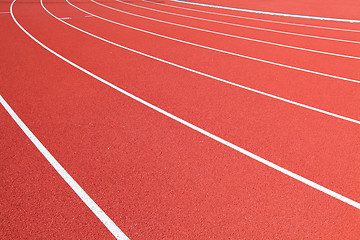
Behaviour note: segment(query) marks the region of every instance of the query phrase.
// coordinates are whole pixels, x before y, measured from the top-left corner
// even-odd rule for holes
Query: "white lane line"
[[[125,240],[128,239],[126,236],[116,225],[106,214],[91,198],[81,187],[71,176],[60,164],[51,154],[24,123],[7,103],[0,94],[0,102],[9,114],[17,124],[42,154],[52,166],[65,181],[80,198],[90,209],[100,220],[117,239]]]
[[[89,12],[78,7],[74,5],[67,0],[66,0],[70,5],[85,13],[93,16],[99,19],[121,26],[131,29],[149,34],[167,39],[178,42],[210,50],[226,54],[235,56],[252,60],[264,63],[278,66],[290,69],[304,72],[322,76],[355,83],[360,83],[360,80],[343,77],[311,70],[305,69],[298,67],[288,65],[270,61],[249,56],[236,53],[223,50],[202,45],[186,41],[159,34],[145,30],[134,27],[117,22],[104,18]],[[140,15],[135,14],[126,12],[121,10],[104,5],[93,0],[89,0],[95,3],[113,10],[127,14],[134,15],[138,17],[147,18]]]
[[[42,4],[43,8],[52,16],[70,27],[102,41],[106,42],[110,44],[118,47],[149,58],[181,69],[215,80],[221,82],[237,87],[262,95],[275,99],[291,104],[301,107],[314,111],[333,117],[354,123],[360,125],[360,121],[358,120],[347,117],[334,113],[314,107],[284,98],[271,94],[261,91],[248,87],[235,83],[229,81],[221,78],[192,69],[172,62],[162,59],[156,57],[136,50],[127,47],[113,42],[86,31],[60,19],[45,8],[46,7]],[[67,3],[71,4],[70,2]]]
[[[348,40],[342,39],[325,37],[313,35],[303,34],[291,32],[277,30],[265,28],[256,27],[247,25],[239,24],[232,23],[215,20],[197,17],[186,15],[169,12],[164,11],[151,8],[149,8],[141,6],[141,7],[149,10],[159,12],[165,13],[166,14],[179,16],[194,19],[205,21],[212,22],[239,27],[252,29],[270,32],[273,32],[283,34],[291,35],[303,37],[313,38],[332,41],[342,42],[358,44],[360,43],[359,41]],[[137,5],[130,3],[126,2],[126,4],[140,7],[139,5]],[[119,0],[115,0],[115,1],[125,3]]]
[[[264,11],[245,9],[230,7],[228,7],[216,5],[207,4],[181,0],[171,0],[169,1],[179,2],[183,3],[196,5],[222,9],[240,11],[244,12],[257,13],[271,15],[281,16],[290,17],[301,18],[319,20],[323,20],[340,22],[355,23],[360,23],[360,20],[334,18],[326,17],[311,16],[294,14],[281,13]]]
[[[29,36],[40,45],[47,50],[64,61],[83,72],[92,77],[138,102],[168,117],[208,137],[245,155],[275,170],[280,172],[305,184],[328,195],[345,203],[358,209],[360,209],[360,203],[359,203],[344,196],[329,189],[314,182],[299,175],[279,166],[244,149],[219,137],[172,114],[142,99],[118,87],[102,78],[74,63],[45,45],[38,40],[29,33],[14,19],[19,27]],[[51,15],[60,21],[67,25],[71,26],[72,25],[60,19],[48,11],[43,4],[43,0],[40,0],[42,7]]]
[[[176,26],[195,30],[224,36],[249,41],[257,42],[259,43],[272,45],[282,47],[298,50],[310,52],[327,55],[346,58],[360,60],[360,57],[348,55],[334,53],[323,51],[310,49],[288,45],[282,44],[266,41],[250,38],[241,36],[224,33],[210,30],[184,25],[166,21],[161,20],[148,17],[145,16],[132,13],[115,8],[109,6],[95,1],[96,0],[89,0],[97,4],[110,9],[126,14],[131,15],[142,18],[167,24]],[[141,8],[146,8],[144,7],[140,6],[121,1],[117,1],[119,2]]]
[[[60,18],[60,19],[65,20],[73,19],[80,18],[84,18],[93,17],[89,15],[85,16],[79,16],[65,17]]]
[[[187,10],[196,12],[200,12],[210,14],[222,16],[232,17],[235,18],[251,20],[258,21],[273,23],[287,25],[291,25],[305,27],[323,29],[339,31],[358,32],[360,32],[360,30],[348,29],[331,27],[327,27],[315,25],[302,24],[296,23],[277,21],[264,19],[234,15],[207,11],[196,9],[189,8],[172,5],[159,2],[150,1],[146,0],[142,0],[142,1],[150,3],[159,5],[163,5],[169,7]]]
[[[9,14],[11,12],[0,12],[0,14]]]
[[[91,198],[81,187],[60,164],[36,137],[31,131],[23,122],[6,102],[0,94],[0,101],[6,110],[22,130],[37,148],[59,174],[86,205],[98,218],[114,236],[117,239],[121,240],[125,240],[129,239],[120,229],[106,214]],[[14,0],[10,7],[10,11],[12,18],[19,28],[25,33],[32,39],[40,45],[46,49],[51,52],[52,50],[43,44],[34,37],[23,28],[18,22],[15,17],[13,13],[13,6],[16,0]]]

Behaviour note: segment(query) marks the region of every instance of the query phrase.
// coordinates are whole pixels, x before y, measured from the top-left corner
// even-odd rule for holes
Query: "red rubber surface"
[[[252,1],[240,0],[236,1],[230,0],[223,0],[219,1],[211,0],[192,0],[192,2],[196,2],[231,7],[248,9],[255,10],[295,14],[324,17],[340,18],[349,19],[359,19],[358,10],[360,6],[358,1],[348,0],[319,0],[315,1],[309,0],[299,0],[295,1],[277,0],[270,1],[264,0]]]
[[[283,21],[293,23],[309,24],[313,25],[324,26],[341,27],[349,29],[359,29],[359,24],[355,24],[342,22],[330,21],[317,21],[310,19],[301,18],[287,17],[272,15],[252,13],[227,10],[215,8],[203,7],[204,6],[191,5],[184,3],[169,1],[164,3],[173,5],[178,6],[195,9],[209,11],[217,13],[223,13],[227,14],[244,16],[248,17],[264,19],[270,20]],[[320,8],[325,9],[321,4],[322,1],[312,1],[311,7],[307,7],[307,10],[314,12],[314,8],[316,8],[320,5]],[[224,1],[218,2],[202,2],[215,5],[226,6]],[[348,11],[338,11],[338,13],[343,13],[345,14],[337,17],[349,18],[350,20],[350,15],[347,15]],[[232,5],[228,5],[231,7],[235,7],[240,8],[237,5],[238,1],[232,1]],[[294,10],[294,8],[288,8],[284,13],[296,13],[289,10]],[[299,1],[293,2],[288,2],[288,4],[297,4],[302,3]],[[250,4],[252,3],[256,4],[260,1],[249,1],[246,3]],[[335,17],[338,15],[329,15],[324,17]],[[257,10],[267,11],[271,11],[264,8]],[[356,5],[358,3],[352,0],[352,5]],[[357,8],[346,8],[351,11]],[[317,16],[321,16],[321,13],[314,15]],[[359,19],[358,18],[355,14],[355,19]],[[261,3],[264,6],[263,0]],[[266,3],[271,4],[271,1]],[[346,6],[345,4],[340,7]],[[273,4],[276,1],[272,1]],[[316,2],[320,3],[316,5]],[[298,12],[300,14],[306,14]],[[198,1],[192,1],[195,2],[200,2]]]
[[[79,71],[48,52],[24,34],[13,22],[10,15],[4,15],[0,28],[7,32],[1,43],[0,93],[24,122],[77,182],[123,231],[131,239],[358,239],[360,216],[359,210],[255,161],[190,129],[127,97]],[[360,126],[228,85],[145,57],[111,45],[72,29],[49,15],[38,2],[19,1],[14,4],[14,15],[25,29],[42,42],[63,56],[120,87],[165,110],[264,158],[358,202],[360,197],[357,187],[360,183],[359,174]],[[84,14],[62,1],[45,1],[45,7],[58,17],[78,17],[66,21],[85,30],[115,42],[158,57],[241,84],[353,118],[359,119],[359,84],[329,78],[282,68],[191,46],[128,29],[94,18],[83,18]],[[108,239],[112,236],[55,172],[6,113],[1,109],[1,137],[2,179],[1,202],[6,210],[1,213],[1,238],[65,238]],[[102,17],[191,42],[314,70],[358,79],[358,61],[307,53],[173,27],[125,15],[85,1],[73,3]],[[233,28],[174,17],[128,6],[115,2],[106,2],[107,5],[151,17],[214,30],[242,34]],[[355,45],[307,39],[297,39],[297,43],[307,46],[357,54]],[[265,39],[283,40],[282,36],[269,33],[257,33]],[[346,36],[359,41],[356,33]],[[295,26],[292,31],[304,31]],[[140,3],[144,6],[154,7],[150,4]]]
[[[325,21],[317,21],[305,19],[301,19],[289,17],[280,17],[276,16],[232,11],[219,9],[186,4],[182,4],[175,2],[159,3],[150,1],[146,2],[141,1],[139,2],[127,2],[129,3],[162,11],[170,12],[178,14],[183,14],[199,18],[203,18],[235,24],[239,24],[262,28],[267,28],[280,31],[284,31],[312,35],[337,38],[343,39],[356,40],[358,39],[354,33],[345,31],[333,31],[335,30],[317,28],[315,32],[313,28],[302,26],[297,26],[286,24],[282,24],[257,20],[257,19],[264,20],[280,21],[281,22],[305,24],[310,25],[326,27],[344,28],[349,29],[358,30],[359,28],[358,24],[352,24],[339,22]],[[233,34],[242,29],[241,35],[248,35],[251,37],[261,37],[260,32],[233,26],[231,33]],[[305,45],[313,42],[299,41],[301,38],[293,38],[291,42],[287,37],[290,37],[286,35],[282,38],[275,38],[276,42],[287,41],[293,44],[296,42],[301,45]],[[229,25],[224,24],[220,25],[213,22],[212,24],[208,24],[208,28],[212,28],[217,25],[221,26],[220,30],[224,31]],[[122,10],[127,5],[117,2],[117,6],[121,6]],[[200,23],[202,22],[193,20],[187,23],[192,24]],[[267,34],[264,40],[272,40],[269,37],[273,34]],[[337,50],[347,50],[342,47]],[[110,2],[103,2],[108,5],[112,3]],[[167,14],[156,15],[158,16],[166,16]],[[317,47],[321,47],[320,43]],[[176,18],[171,19],[176,21]],[[126,8],[130,10],[132,8]]]

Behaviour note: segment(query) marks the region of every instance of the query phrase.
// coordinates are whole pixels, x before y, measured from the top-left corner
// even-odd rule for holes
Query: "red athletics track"
[[[37,44],[16,26],[9,14],[1,23],[7,32],[2,45],[1,94],[18,115],[69,173],[130,239],[274,239],[321,239],[357,239],[360,217],[358,209],[268,167],[161,114],[131,99],[67,64]],[[48,14],[38,2],[19,1],[14,4],[14,15],[21,25],[39,40],[63,56],[120,87],[163,109],[260,156],[357,202],[360,198],[357,188],[359,184],[359,124],[330,116],[232,86],[131,52],[101,41],[67,26]],[[179,64],[304,103],[358,120],[358,84],[268,65],[152,36],[91,17],[66,20],[71,24],[115,42]],[[11,168],[5,164],[2,176],[7,191],[13,187],[17,192],[1,199],[8,211],[2,213],[1,232],[4,239],[25,238],[79,238],[94,239],[111,238],[108,231],[60,178],[3,110],[1,124],[4,155],[19,161],[19,169],[14,169],[13,181],[6,174]],[[103,17],[131,25],[139,22],[150,31],[160,31],[162,27],[124,16],[89,2],[76,2],[76,5]],[[244,50],[258,48],[259,58],[273,58],[287,64],[286,53],[302,60],[304,53],[281,50],[281,56],[273,56],[270,49],[259,44],[242,42]],[[45,7],[58,17],[81,16],[85,15],[65,2],[45,1]],[[203,39],[204,46],[209,43],[200,32],[180,30],[184,40]],[[343,68],[349,60],[344,59],[337,71],[342,77],[353,73]],[[326,69],[326,63],[339,60],[322,56],[325,60],[312,67]],[[225,38],[213,38],[213,47],[224,47]],[[35,196],[25,191],[32,186],[36,188]],[[106,3],[125,10],[121,3]],[[162,32],[177,35],[178,29]],[[22,181],[27,175],[32,181]],[[40,182],[35,177],[47,179]],[[25,222],[37,222],[31,226]],[[343,48],[352,47],[342,43]],[[26,163],[23,156],[29,156]],[[162,17],[153,13],[154,18]]]
[[[358,84],[344,83],[335,79],[293,70],[243,58],[200,48],[162,38],[126,28],[101,20],[91,21],[86,29],[107,39],[111,39],[112,34],[117,31],[126,32],[124,38],[136,33],[138,37],[130,41],[126,40],[127,46],[176,63],[238,83],[242,83],[250,87],[272,93],[305,103],[356,118],[359,114],[359,109],[355,103],[359,102],[359,96],[353,93]],[[239,40],[235,41],[230,38],[176,27],[176,31],[169,32],[175,27],[151,22],[147,20],[139,21],[137,17],[130,18],[128,24],[128,18],[120,13],[97,5],[83,4],[84,8],[98,16],[111,15],[110,19],[146,30],[172,37],[235,53],[239,53],[279,63],[285,63],[289,65],[309,70],[316,70],[320,72],[327,72],[340,77],[345,77],[358,81],[359,77],[354,68],[359,68],[359,60],[342,58],[320,54],[315,54],[302,51],[277,47]],[[147,46],[138,42],[145,38],[149,42],[156,41],[160,44]],[[84,23],[72,20],[73,24],[82,28]],[[313,92],[308,100],[304,98],[304,92]],[[350,104],[345,107],[341,102],[345,97]],[[249,67],[256,68],[256,74],[247,71]],[[319,89],[319,82],[325,82],[329,84]],[[108,26],[104,32],[97,24]],[[300,58],[292,58],[293,54],[297,54]],[[116,38],[116,43],[125,43]],[[219,57],[221,57],[221,61],[213,61]],[[244,78],[239,81],[239,75]],[[140,24],[133,24],[136,20]],[[290,84],[289,79],[293,79]],[[279,85],[284,86],[279,89]],[[326,61],[327,65],[322,64]],[[81,12],[78,14],[87,14]]]
[[[194,21],[194,19],[203,20],[208,20],[205,22],[212,22],[212,25],[219,25],[221,22],[223,27],[236,26],[240,29],[245,29],[244,34],[250,30],[257,29],[263,29],[259,32],[278,32],[280,31],[287,32],[289,36],[298,34],[309,35],[314,35],[326,37],[341,38],[351,40],[351,32],[360,32],[356,29],[349,29],[341,28],[341,23],[331,23],[332,27],[324,25],[322,22],[314,24],[303,24],[295,23],[296,18],[289,17],[276,20],[258,18],[259,14],[255,16],[242,16],[210,11],[206,11],[208,8],[195,9],[191,8],[187,5],[176,5],[171,2],[170,4],[154,2],[146,0],[135,2],[126,2],[119,0],[117,0],[118,3],[122,3],[122,5],[135,6],[139,9],[140,8],[158,12],[165,16],[172,15],[180,16],[183,22],[185,13],[185,19],[189,18],[193,19],[191,22],[193,24],[200,21]],[[357,24],[350,24],[350,27],[356,28]],[[250,31],[251,36],[258,31]],[[276,39],[279,40],[290,40],[288,39]],[[317,30],[315,35],[313,29]],[[337,29],[343,31],[332,31]],[[234,31],[236,28],[232,28]]]
[[[302,0],[294,1],[278,0],[268,1],[264,0],[254,1],[238,0],[240,1],[224,0],[219,1],[209,0],[190,0],[193,2],[203,3],[231,7],[265,11],[284,13],[293,14],[297,14],[313,16],[326,17],[338,18],[351,19],[359,19],[358,11],[360,4],[358,1],[350,0],[319,0],[315,1],[309,0]]]
[[[87,8],[82,13],[87,14],[94,13],[96,17],[101,19],[99,13],[105,6],[108,16],[111,12],[113,17],[103,18],[102,20],[108,22],[114,20],[119,23],[125,23],[129,26],[136,27],[140,31],[144,32],[145,30],[165,36],[173,37],[179,40],[185,40],[202,45],[208,46],[234,53],[239,53],[255,57],[264,59],[264,52],[267,53],[265,59],[270,61],[277,62],[285,61],[287,65],[296,66],[310,70],[315,69],[321,72],[328,71],[333,74],[344,75],[350,77],[356,77],[351,69],[358,63],[359,57],[355,55],[358,54],[358,46],[359,42],[350,46],[351,53],[347,54],[342,52],[342,42],[332,42],[325,47],[322,39],[315,39],[312,44],[307,48],[301,47],[301,41],[294,47],[290,41],[286,44],[279,45],[276,39],[280,37],[287,38],[282,34],[276,33],[272,42],[263,42],[259,44],[260,39],[266,39],[269,34],[263,32],[262,37],[238,39],[244,35],[240,31],[234,35],[228,35],[229,33],[234,32],[239,29],[233,27],[224,33],[224,24],[219,24],[214,30],[213,23],[195,20],[199,24],[187,23],[187,25],[177,23],[184,17],[176,17],[164,22],[164,13],[156,14],[156,18],[146,19],[144,15],[154,14],[155,13],[138,7],[143,7],[133,4],[129,7],[128,3],[113,4],[113,7],[101,3],[95,8],[89,9],[89,6],[80,6]],[[285,53],[303,54],[301,60],[289,58]],[[348,59],[346,67],[339,72],[338,64],[344,65],[343,58]],[[329,60],[329,65],[334,67],[332,68],[326,67],[318,62]],[[247,48],[248,44],[254,44],[262,46],[258,49]],[[288,50],[282,55],[276,52],[283,49]],[[121,10],[115,7],[129,8],[128,12]],[[320,52],[316,52],[320,45],[324,50]],[[205,32],[210,28],[213,32]],[[238,44],[234,47],[234,39]],[[179,30],[175,32],[170,29],[175,29]],[[313,30],[314,35],[318,32]],[[311,56],[313,61],[308,60]],[[259,30],[253,30],[255,33]],[[356,34],[352,33],[353,37]]]
[[[135,11],[146,17],[150,17],[157,13],[155,20],[164,20],[173,24],[182,23],[186,25],[200,28],[204,28],[222,33],[262,40],[308,48],[314,48],[318,50],[350,55],[355,54],[359,51],[357,47],[359,43],[356,39],[354,32],[335,31],[327,29],[321,29],[292,27],[292,30],[287,29],[288,26],[276,24],[269,25],[261,27],[253,23],[243,22],[245,21],[237,19],[227,20],[226,22],[219,20],[219,18],[214,19],[213,15],[205,14],[203,13],[200,15],[193,12],[186,12],[182,14],[179,14],[179,9],[169,8],[161,10],[154,8],[159,8],[157,4],[143,2],[145,6],[141,6],[142,2],[134,4],[133,3],[115,2],[113,4],[109,3],[106,3],[102,5],[116,7],[120,5],[123,10],[129,10],[126,12],[131,12]],[[350,49],[341,47],[344,41],[351,41],[349,45]],[[332,38],[334,41],[330,41],[324,46],[322,38]],[[310,39],[314,40],[309,42],[306,40]],[[178,16],[179,15],[184,15],[189,17]],[[150,21],[146,22],[155,22],[154,20]],[[120,15],[118,11],[116,15]],[[182,8],[180,11],[184,11]]]
[[[147,0],[143,0],[140,2],[150,2],[160,6],[163,5],[172,6],[172,8],[182,8],[183,10],[187,10],[191,12],[203,12],[212,13],[209,15],[217,16],[221,15],[224,19],[235,18],[245,20],[254,23],[258,22],[262,22],[262,26],[266,26],[266,22],[272,21],[272,23],[276,23],[282,25],[293,25],[306,27],[304,25],[318,26],[336,28],[342,28],[347,30],[345,31],[350,31],[355,29],[359,29],[358,24],[345,22],[329,21],[315,21],[312,19],[305,18],[287,17],[267,14],[263,14],[246,12],[232,11],[221,9],[222,8],[207,7],[186,3],[177,2],[175,1],[163,2],[159,2]],[[213,4],[219,6],[223,6],[222,2],[212,3],[209,2],[209,4]],[[342,14],[349,16],[349,11],[341,11]],[[313,1],[312,8],[307,8],[308,10],[313,9],[317,4]],[[358,2],[352,1],[354,5]],[[351,12],[353,8],[348,8]],[[358,19],[356,16],[354,20]],[[235,1],[232,3],[236,3]]]

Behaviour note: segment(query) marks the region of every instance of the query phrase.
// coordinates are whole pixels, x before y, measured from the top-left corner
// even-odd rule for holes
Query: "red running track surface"
[[[332,197],[267,166],[173,120],[107,86],[56,57],[27,36],[14,22],[10,14],[0,14],[3,35],[1,40],[0,94],[49,151],[99,206],[130,239],[358,239],[360,219],[359,209]],[[278,165],[359,203],[360,143],[360,124],[340,119],[239,88],[120,48],[85,34],[66,25],[47,13],[38,1],[16,0],[13,13],[18,22],[37,39],[64,57],[121,88],[195,125]],[[116,43],[177,64],[243,85],[354,119],[359,120],[360,84],[289,69],[189,45],[131,29],[91,17],[63,1],[46,0],[43,5],[58,18],[70,17],[66,22]],[[33,238],[49,239],[54,238],[111,239],[112,235],[62,179],[11,118],[2,107],[1,113],[1,204],[0,239]],[[357,70],[360,60],[348,59],[271,46],[177,27],[124,14],[87,1],[70,2],[76,6],[106,19],[186,41],[297,67],[360,80]],[[144,16],[239,35],[247,34],[262,39],[316,49],[360,56],[358,45],[248,30],[179,17],[147,10],[113,1],[101,1],[105,5]],[[189,11],[135,1],[132,4],[190,15]],[[359,40],[358,33],[341,33],[329,30],[322,33],[329,37]],[[316,35],[319,31],[287,26],[285,30]],[[348,27],[354,29],[354,25],[328,22],[329,27]],[[1,4],[1,10],[9,11],[10,2]],[[228,17],[217,16],[218,20],[229,21]],[[318,21],[303,21],[319,26]],[[211,18],[209,14],[202,13],[202,17]],[[279,28],[266,23],[264,27]]]
[[[188,1],[214,5],[255,10],[272,12],[292,14],[296,14],[322,17],[339,18],[359,20],[359,16],[358,11],[360,7],[360,3],[358,1],[350,0],[300,0],[295,1],[279,0],[274,0],[270,1],[266,0],[249,1],[245,0],[220,0],[222,1],[214,0],[190,0]]]

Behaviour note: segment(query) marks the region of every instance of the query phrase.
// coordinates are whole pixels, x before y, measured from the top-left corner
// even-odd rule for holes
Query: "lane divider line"
[[[91,198],[71,176],[51,154],[45,147],[31,131],[18,116],[8,104],[0,94],[0,102],[6,110],[16,123],[31,141],[57,172],[78,196],[100,220],[109,230],[117,239],[124,240],[128,239],[126,236],[105,213]]]
[[[50,153],[45,147],[31,131],[17,115],[0,94],[0,101],[3,106],[17,124],[51,165],[66,182],[71,188],[80,198],[86,205],[106,227],[114,236],[116,239],[123,240],[127,240],[129,239],[120,229],[106,214],[92,199],[81,187]],[[43,44],[34,37],[23,28],[16,19],[13,13],[13,6],[16,1],[14,0],[10,7],[10,11],[12,18],[18,27],[32,39],[47,50],[51,52],[53,51]]]
[[[196,5],[209,7],[222,9],[239,11],[246,12],[263,14],[279,16],[290,17],[299,18],[310,19],[319,20],[334,21],[339,22],[356,23],[360,23],[360,20],[352,19],[345,19],[326,17],[311,16],[295,14],[282,13],[265,11],[255,10],[245,9],[230,7],[216,5],[201,3],[188,1],[182,0],[171,0],[169,1],[179,2],[183,3]]]
[[[236,15],[227,14],[215,12],[206,11],[197,9],[182,7],[174,5],[167,4],[159,2],[152,1],[146,0],[142,0],[142,1],[154,4],[161,5],[169,7],[187,10],[196,12],[200,12],[210,14],[222,16],[232,17],[235,18],[251,20],[265,22],[280,24],[287,25],[291,25],[305,27],[323,29],[341,31],[356,32],[360,32],[360,30],[350,29],[339,28],[331,27],[327,27],[315,25],[303,24],[288,22],[279,21],[263,19],[258,18],[248,17]]]
[[[83,18],[94,17],[90,15],[85,15],[87,16],[79,16],[65,17],[60,18],[60,19],[65,20],[74,19],[79,18]]]
[[[356,83],[360,83],[360,80],[343,77],[311,70],[301,68],[271,61],[240,54],[202,45],[175,38],[163,35],[134,27],[114,21],[107,19],[89,12],[77,6],[66,0],[70,5],[79,10],[85,13],[93,16],[104,21],[108,22],[124,27],[131,29],[149,34],[182,43],[202,48],[222,53],[243,58],[260,62],[273,65],[290,69],[304,72],[322,76],[336,79]],[[93,0],[89,0],[102,6],[109,8],[113,10],[121,12],[132,15],[137,15],[130,13],[114,8],[104,5]],[[139,15],[138,16],[142,17],[143,16]]]
[[[238,84],[218,77],[189,68],[169,61],[162,59],[156,57],[136,50],[127,47],[113,42],[86,31],[60,19],[45,8],[45,7],[42,3],[42,6],[46,12],[47,12],[53,17],[62,22],[70,27],[97,39],[118,47],[129,51],[149,58],[178,68],[212,79],[221,82],[237,87],[262,95],[275,99],[291,104],[301,107],[314,111],[333,117],[350,122],[360,125],[360,120],[358,120],[347,117],[334,113],[314,107],[284,98],[258,90]],[[67,3],[71,4],[70,2]]]
[[[176,23],[165,21],[136,14],[115,8],[109,6],[95,1],[96,0],[89,0],[92,2],[101,6],[126,14],[146,19],[171,25],[200,31],[214,34],[239,39],[261,43],[266,44],[282,47],[298,50],[316,53],[319,54],[323,54],[333,56],[346,58],[360,60],[360,57],[349,55],[340,54],[323,51],[310,49],[283,44],[267,41],[250,38],[237,35],[229,34],[210,30],[204,29]],[[132,5],[136,7],[142,8],[144,7],[140,6],[121,1],[117,1],[123,3],[123,4]],[[107,19],[105,20],[112,21],[108,19]],[[86,10],[81,9],[84,11]],[[97,15],[92,14],[95,16]],[[93,13],[88,13],[91,14]]]
[[[63,56],[48,47],[44,44],[38,40],[28,32],[17,22],[13,14],[12,15],[15,22],[20,28],[26,34],[37,43],[48,51],[69,64],[81,71],[114,89],[136,101],[166,116],[204,135],[249,157],[275,170],[280,172],[305,184],[334,198],[356,208],[360,210],[360,203],[359,203],[344,196],[318,184],[312,181],[290,171],[277,165],[254,154],[244,149],[221,138],[172,114],[142,99],[122,89],[100,77],[80,66],[69,60]],[[50,14],[60,21],[68,25],[72,25],[58,18],[47,10],[43,4],[43,0],[40,0],[42,7]]]
[[[289,35],[319,39],[324,40],[334,41],[341,42],[349,43],[358,44],[360,43],[359,41],[350,40],[334,38],[318,36],[316,35],[303,34],[291,32],[277,30],[265,28],[251,26],[242,24],[238,24],[226,22],[215,20],[204,18],[197,17],[186,15],[169,12],[164,11],[151,8],[149,8],[141,6],[141,7],[141,8],[145,8],[153,11],[165,13],[170,15],[174,15],[189,18],[194,19],[211,22],[234,26],[244,28],[259,30],[263,31],[272,32]],[[137,5],[130,3],[126,2],[126,4],[140,7],[139,5]],[[115,0],[115,1],[125,3],[119,0]]]

